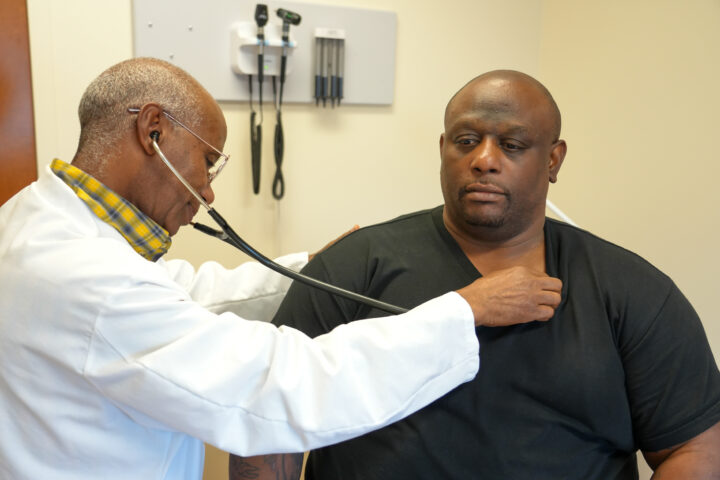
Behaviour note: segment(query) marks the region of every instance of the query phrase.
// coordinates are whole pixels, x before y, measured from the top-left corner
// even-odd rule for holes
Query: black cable
[[[273,181],[272,191],[273,197],[279,200],[284,196],[284,180],[281,168],[283,155],[284,143],[283,132],[280,112],[277,113],[277,122],[275,130],[274,146],[276,169]]]
[[[280,96],[277,95],[276,77],[274,75],[272,80],[273,88],[274,101],[276,108],[276,124],[274,134],[274,155],[276,168],[272,188],[272,194],[275,199],[280,200],[284,195],[284,180],[282,172],[282,166],[284,151],[284,134],[283,130],[281,110],[285,68],[285,58],[283,56],[281,66]]]
[[[335,295],[379,309],[392,314],[401,314],[407,312],[407,309],[364,296],[315,279],[289,269],[274,262],[257,251],[240,237],[217,211],[211,208],[207,212],[223,230],[219,231],[205,225],[196,223],[192,224],[194,228],[204,233],[222,240],[237,248],[267,267],[279,273],[292,279]]]

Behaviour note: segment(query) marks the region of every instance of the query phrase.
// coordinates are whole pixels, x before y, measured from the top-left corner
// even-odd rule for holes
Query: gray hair
[[[136,58],[121,62],[107,69],[91,82],[82,96],[78,110],[81,129],[78,150],[102,164],[102,159],[117,143],[125,132],[135,126],[136,116],[128,113],[127,109],[133,107],[139,108],[150,102],[155,102],[189,126],[198,126],[201,116],[200,107],[202,92],[206,91],[191,75],[173,64],[154,58]]]

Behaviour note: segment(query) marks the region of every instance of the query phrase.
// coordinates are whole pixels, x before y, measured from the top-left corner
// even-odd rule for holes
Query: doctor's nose
[[[211,185],[208,181],[204,186],[198,193],[201,195],[208,205],[212,204],[215,198],[215,195]]]

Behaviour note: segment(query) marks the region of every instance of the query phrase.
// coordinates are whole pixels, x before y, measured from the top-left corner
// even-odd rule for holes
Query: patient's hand
[[[309,254],[309,260],[313,260],[311,259],[316,255],[320,253],[335,243],[349,234],[359,229],[359,225],[354,225],[351,229],[347,231],[338,237],[334,239],[327,244],[321,249],[317,252],[312,254]]]

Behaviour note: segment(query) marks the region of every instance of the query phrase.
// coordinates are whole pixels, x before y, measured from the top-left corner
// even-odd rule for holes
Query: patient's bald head
[[[521,72],[512,70],[495,70],[478,75],[467,83],[451,98],[446,107],[444,121],[447,129],[449,119],[457,112],[457,100],[467,95],[482,95],[483,101],[489,103],[493,101],[493,97],[500,97],[507,94],[514,89],[520,89],[537,94],[535,98],[543,102],[542,105],[534,105],[543,109],[544,122],[547,126],[553,143],[560,138],[561,124],[561,115],[558,107],[553,97],[544,85],[531,76]]]

